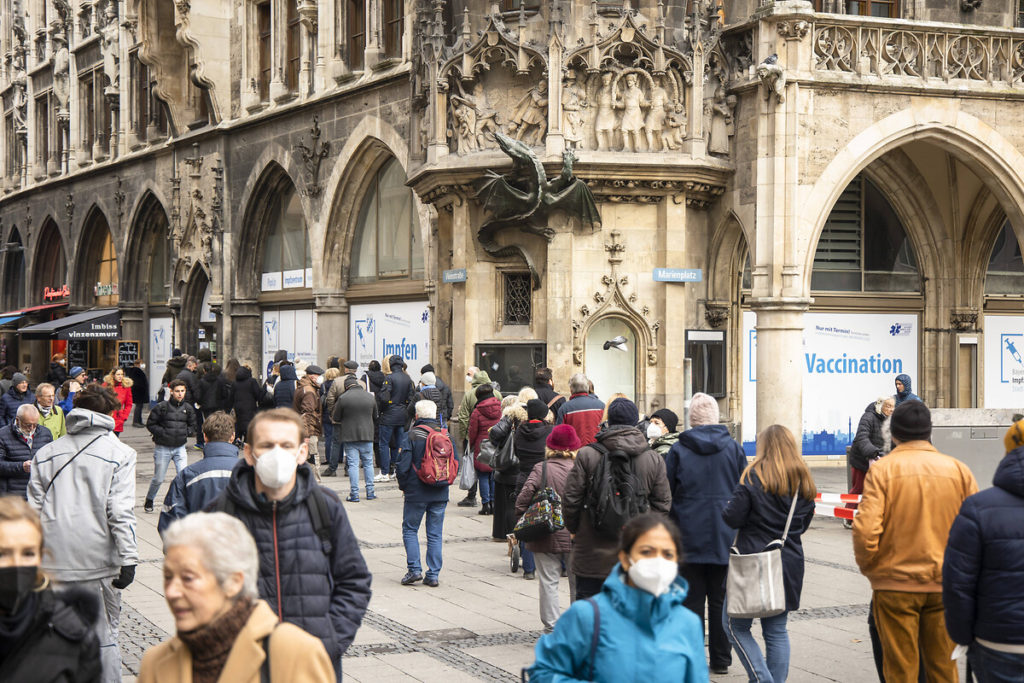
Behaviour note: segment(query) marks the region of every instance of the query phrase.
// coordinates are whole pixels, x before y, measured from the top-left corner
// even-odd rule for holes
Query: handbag
[[[540,487],[534,496],[530,504],[515,526],[513,532],[517,539],[522,542],[528,542],[540,540],[564,528],[561,498],[557,491],[547,486],[547,460],[542,462],[542,470]]]
[[[492,468],[500,472],[505,472],[519,467],[519,460],[514,451],[514,441],[515,427],[510,432],[504,443],[497,450]]]
[[[782,552],[795,510],[798,496],[794,495],[782,536],[768,544],[760,553],[740,554],[736,546],[739,535],[738,530],[730,550],[726,587],[727,615],[732,618],[765,618],[784,613],[786,606],[782,560]]]
[[[479,453],[476,457],[476,462],[493,469],[498,449],[496,445],[488,439],[485,438],[480,444]]]
[[[475,469],[472,448],[468,445],[461,458],[459,478],[459,488],[463,490],[470,490],[477,482],[477,474]]]

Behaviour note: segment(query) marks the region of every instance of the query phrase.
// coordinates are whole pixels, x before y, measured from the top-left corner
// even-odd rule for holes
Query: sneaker
[[[373,481],[376,483],[380,483],[389,481],[389,476],[383,473],[379,473],[374,477]]]
[[[358,496],[354,496],[350,495],[345,499],[347,503],[348,502],[355,503],[361,502]]]
[[[711,673],[717,675],[724,675],[728,674],[728,666],[714,666],[710,668]]]
[[[426,577],[423,581],[423,585],[430,587],[438,587],[439,583],[437,577]]]
[[[154,510],[154,505],[153,500],[146,498],[144,506],[144,511],[151,514]]]
[[[337,472],[336,468],[328,468],[323,469],[321,476],[326,477],[333,477],[337,476]]]
[[[378,497],[373,493],[368,493],[366,497],[367,500],[376,500]]]
[[[410,571],[401,579],[401,585],[410,585],[423,579],[423,574]]]
[[[476,498],[466,497],[461,501],[457,503],[457,506],[462,507],[477,507],[477,502]]]
[[[191,447],[201,452],[203,451],[203,446],[199,444],[195,444]]]
[[[526,580],[535,580],[535,572],[524,572],[523,577]]]

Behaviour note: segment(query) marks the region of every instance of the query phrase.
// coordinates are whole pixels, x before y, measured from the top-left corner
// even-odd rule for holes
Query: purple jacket
[[[566,482],[575,463],[575,459],[559,458],[551,458],[546,460],[547,464],[547,486],[555,490],[560,497],[564,497]],[[515,509],[516,521],[520,518],[532,502],[533,498],[541,487],[542,472],[545,460],[534,466],[516,500]],[[526,548],[532,552],[551,553],[567,553],[571,551],[572,547],[570,532],[564,528],[541,540],[526,543]]]

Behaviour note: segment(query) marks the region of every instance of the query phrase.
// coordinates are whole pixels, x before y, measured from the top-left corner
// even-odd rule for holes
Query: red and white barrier
[[[822,516],[833,517],[848,520],[853,520],[858,511],[852,509],[819,503],[815,504],[815,514]]]
[[[824,493],[817,493],[815,500],[818,503],[825,503],[835,505],[849,503],[861,503],[861,494],[846,494]]]

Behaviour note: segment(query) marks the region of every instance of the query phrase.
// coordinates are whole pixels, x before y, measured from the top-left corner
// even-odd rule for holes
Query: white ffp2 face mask
[[[258,456],[255,466],[255,471],[261,482],[270,489],[277,489],[282,487],[290,481],[295,474],[297,466],[297,455],[278,446]]]
[[[636,587],[657,597],[667,592],[678,575],[678,563],[660,557],[645,558],[632,562],[627,572],[630,579]]]
[[[661,437],[662,433],[661,428],[656,424],[652,423],[647,426],[647,436],[649,439],[653,439]]]

